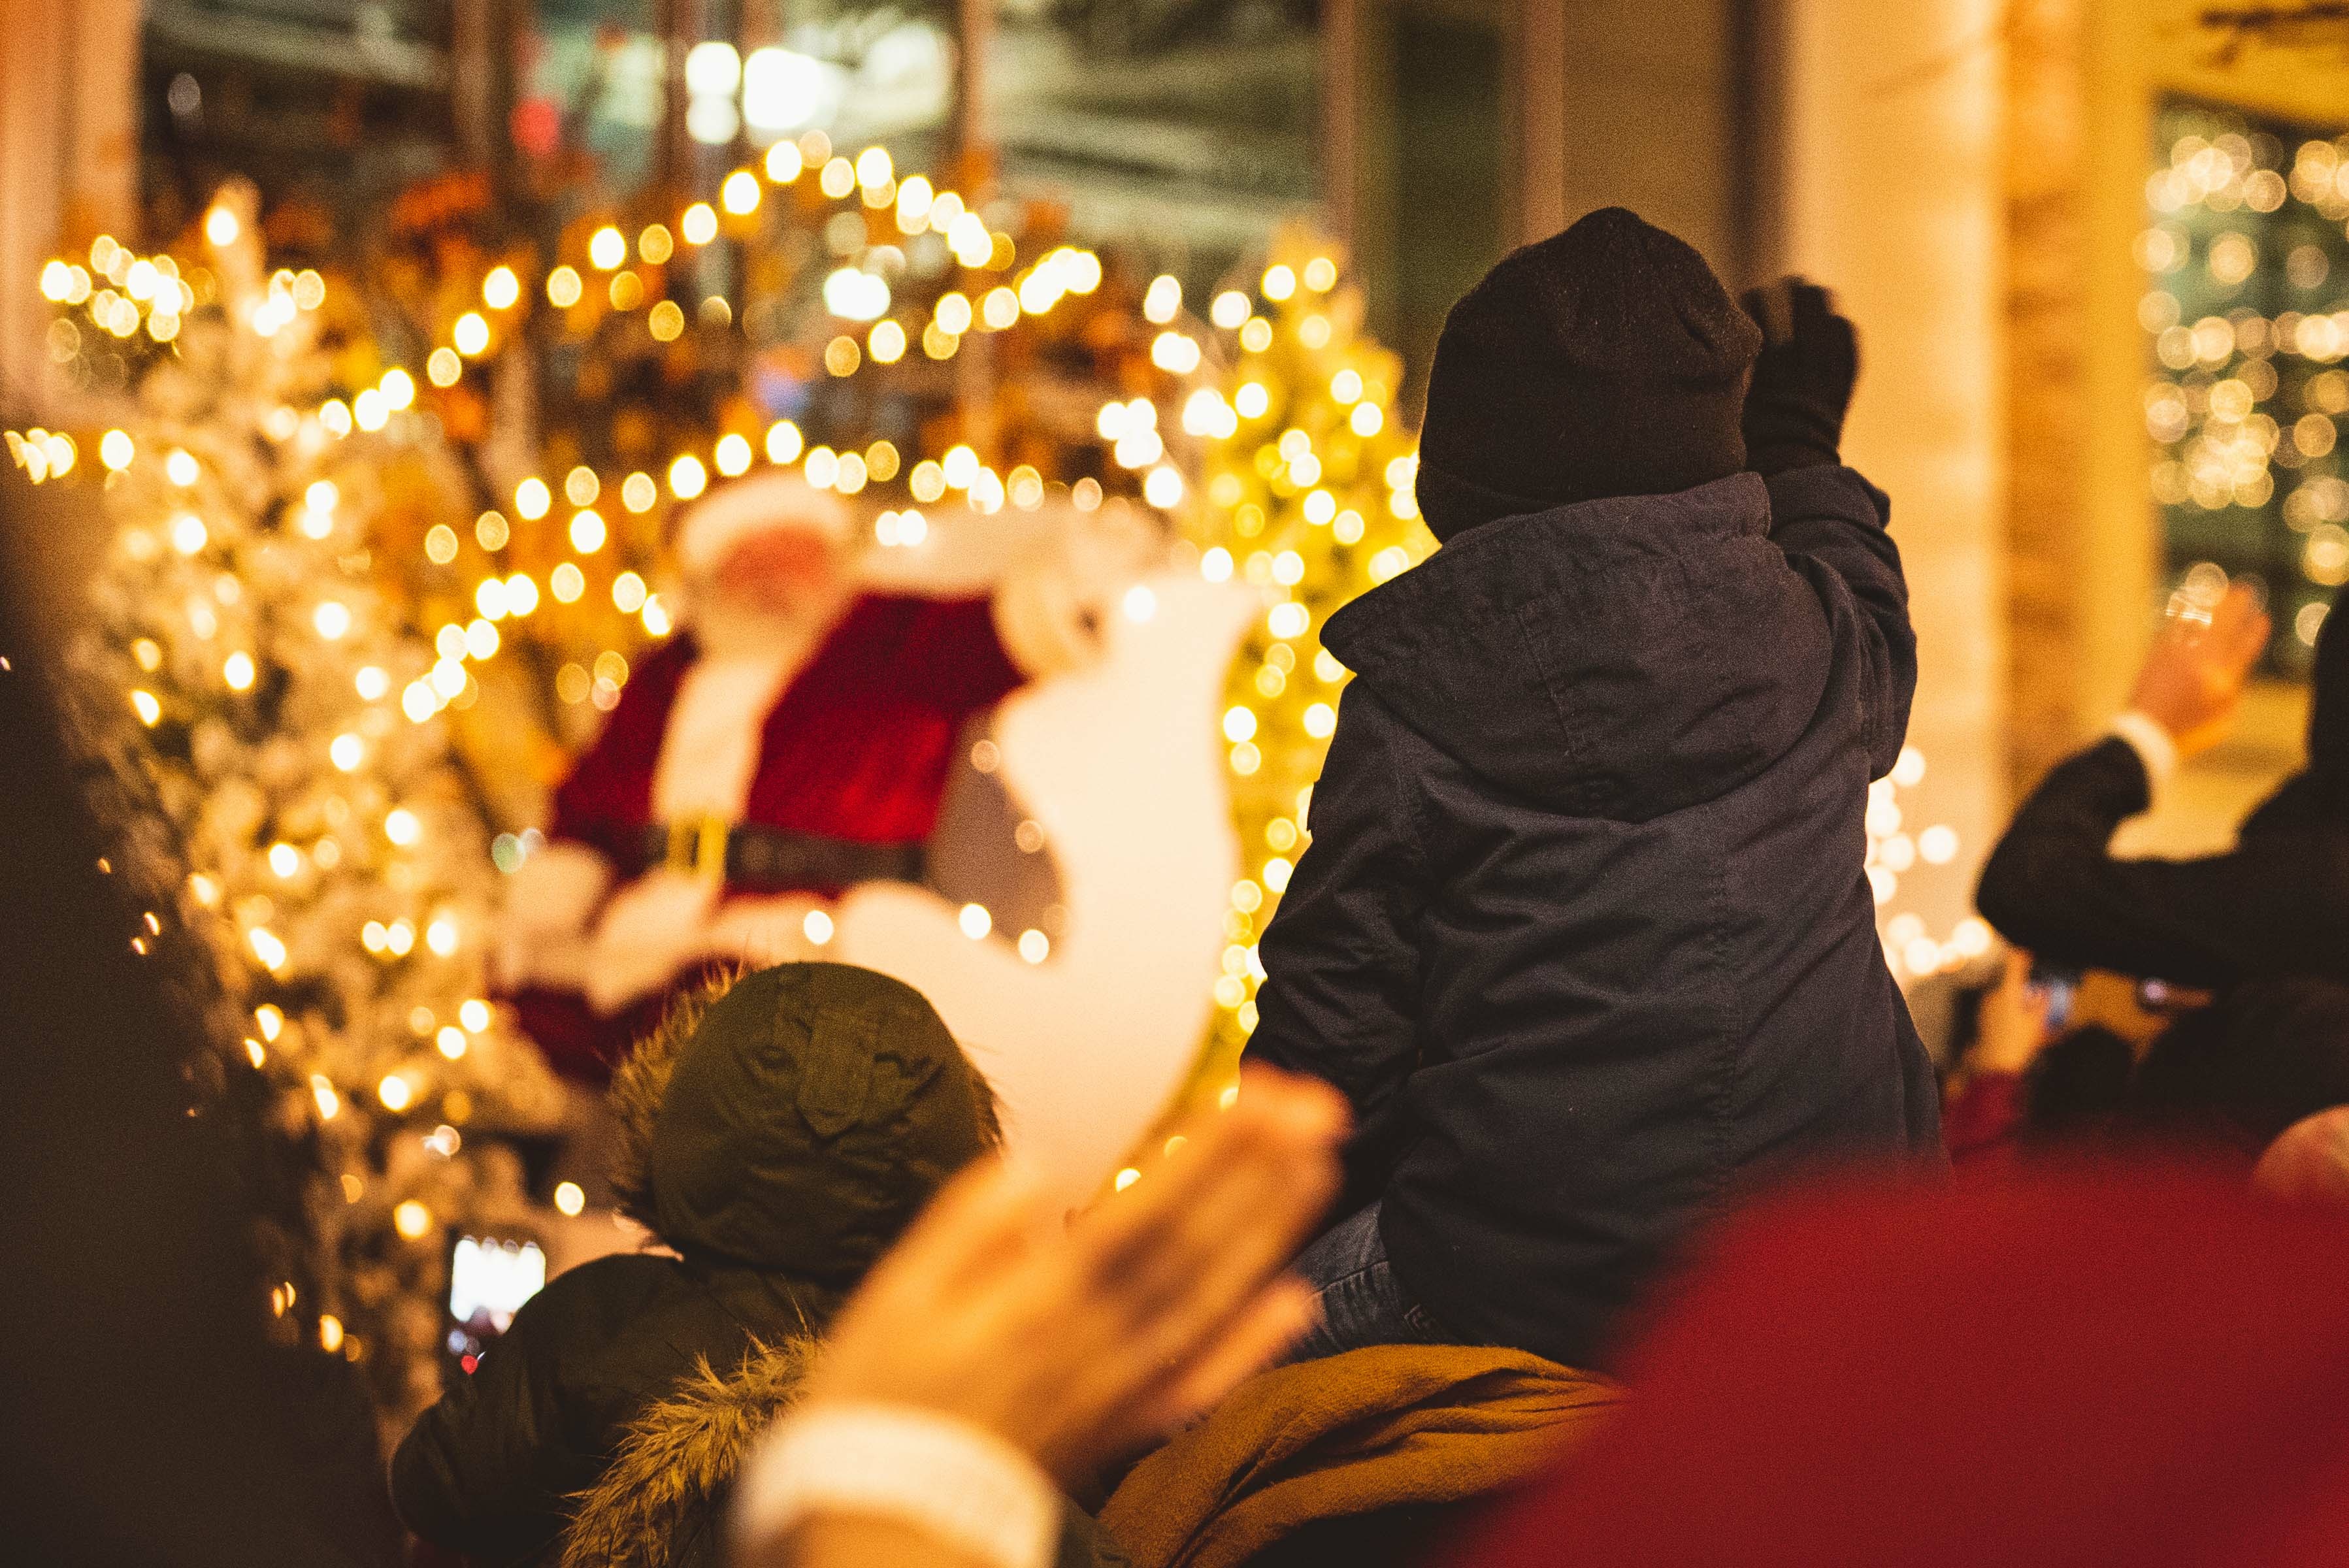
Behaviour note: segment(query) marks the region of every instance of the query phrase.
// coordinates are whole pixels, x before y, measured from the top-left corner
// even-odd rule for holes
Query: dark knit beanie
[[[1417,490],[1421,510],[1439,540],[1489,520],[1601,497],[1670,493],[1722,479],[1744,468],[1745,453],[1740,426],[1744,376],[1762,346],[1762,334],[1693,248],[1619,207],[1591,212],[1557,235],[1512,253],[1452,308],[1437,345],[1422,431]]]

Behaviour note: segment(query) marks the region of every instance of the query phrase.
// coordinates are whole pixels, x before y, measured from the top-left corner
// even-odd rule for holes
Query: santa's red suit
[[[817,614],[744,614],[726,603],[740,544],[763,531],[812,531],[838,540],[849,528],[844,507],[797,480],[775,476],[717,495],[684,525],[678,552],[689,581],[705,582],[690,625],[637,664],[601,733],[557,790],[545,843],[527,859],[512,887],[502,977],[523,1026],[563,1073],[598,1083],[630,1040],[655,1021],[676,986],[716,962],[771,963],[812,955],[823,936],[823,905],[856,882],[916,879],[965,725],[1033,676],[1082,660],[1093,611],[1049,565],[1012,576],[987,598],[939,599],[842,592]]]

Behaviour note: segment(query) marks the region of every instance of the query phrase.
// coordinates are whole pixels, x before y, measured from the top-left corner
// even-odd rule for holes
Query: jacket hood
[[[995,1143],[991,1094],[926,998],[898,980],[854,966],[805,963],[761,970],[688,998],[616,1074],[612,1099],[623,1128],[614,1180],[626,1209],[677,1251],[844,1287],[863,1274],[949,1177]]]
[[[771,1423],[794,1403],[818,1346],[813,1339],[796,1338],[774,1346],[758,1346],[739,1368],[722,1377],[705,1362],[674,1394],[651,1405],[633,1422],[613,1462],[592,1488],[579,1497],[577,1510],[564,1537],[561,1568],[672,1568],[678,1563],[720,1559],[719,1507],[751,1449]]]
[[[1477,775],[1555,811],[1642,821],[1722,795],[1764,770],[1797,741],[1815,715],[1831,669],[1831,634],[1816,594],[1769,540],[1769,495],[1760,477],[1745,472],[1676,493],[1590,500],[1483,525],[1331,616],[1323,643],[1401,720]]]

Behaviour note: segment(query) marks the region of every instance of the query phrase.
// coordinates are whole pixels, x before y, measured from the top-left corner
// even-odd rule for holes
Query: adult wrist
[[[780,1539],[811,1518],[842,1516],[885,1519],[919,1531],[994,1568],[1049,1568],[1057,1553],[1061,1506],[1057,1490],[1031,1459],[1001,1439],[967,1422],[908,1406],[844,1402],[813,1405],[785,1418],[764,1439],[742,1474],[734,1526],[743,1543]]]
[[[2178,744],[2168,727],[2144,711],[2132,708],[2116,716],[2110,726],[2110,733],[2128,744],[2137,756],[2147,774],[2151,792],[2158,792],[2176,772],[2180,761]]]

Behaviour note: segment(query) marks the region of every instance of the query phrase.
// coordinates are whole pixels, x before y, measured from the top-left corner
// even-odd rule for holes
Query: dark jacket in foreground
[[[1882,495],[1848,469],[1733,477],[1674,495],[1597,500],[1484,525],[1330,619],[1324,645],[1355,672],[1310,812],[1313,839],[1261,944],[1267,972],[1252,1057],[1333,1081],[1356,1108],[1351,1198],[1383,1199],[1383,1237],[1404,1287],[1463,1339],[1518,1346],[1572,1366],[1604,1366],[1617,1320],[1692,1227],[1743,1189],[1792,1166],[1935,1149],[1939,1118],[1932,1073],[1882,958],[1864,865],[1866,793],[1901,749],[1916,670],[1906,592]]]
[[[611,1088],[623,1145],[615,1181],[625,1206],[680,1256],[612,1255],[563,1273],[523,1306],[477,1367],[417,1422],[394,1459],[393,1499],[404,1522],[427,1541],[489,1565],[554,1562],[582,1494],[597,1484],[646,1411],[709,1370],[724,1378],[772,1347],[805,1342],[944,1181],[992,1141],[992,1109],[983,1084],[920,994],[893,979],[842,965],[792,965],[760,972],[681,1007],[623,1063]],[[668,1552],[679,1560],[715,1559],[714,1511],[700,1511]],[[703,1476],[705,1493],[731,1477]]]
[[[2349,786],[2337,794],[2313,772],[2295,778],[2244,823],[2236,848],[2223,854],[2183,861],[2115,859],[2107,848],[2118,827],[2150,806],[2149,782],[2142,762],[2127,742],[2112,738],[2060,763],[2025,801],[1985,866],[1978,892],[1980,912],[2003,936],[2045,961],[2219,988],[2256,977],[2297,975],[2349,984]]]

